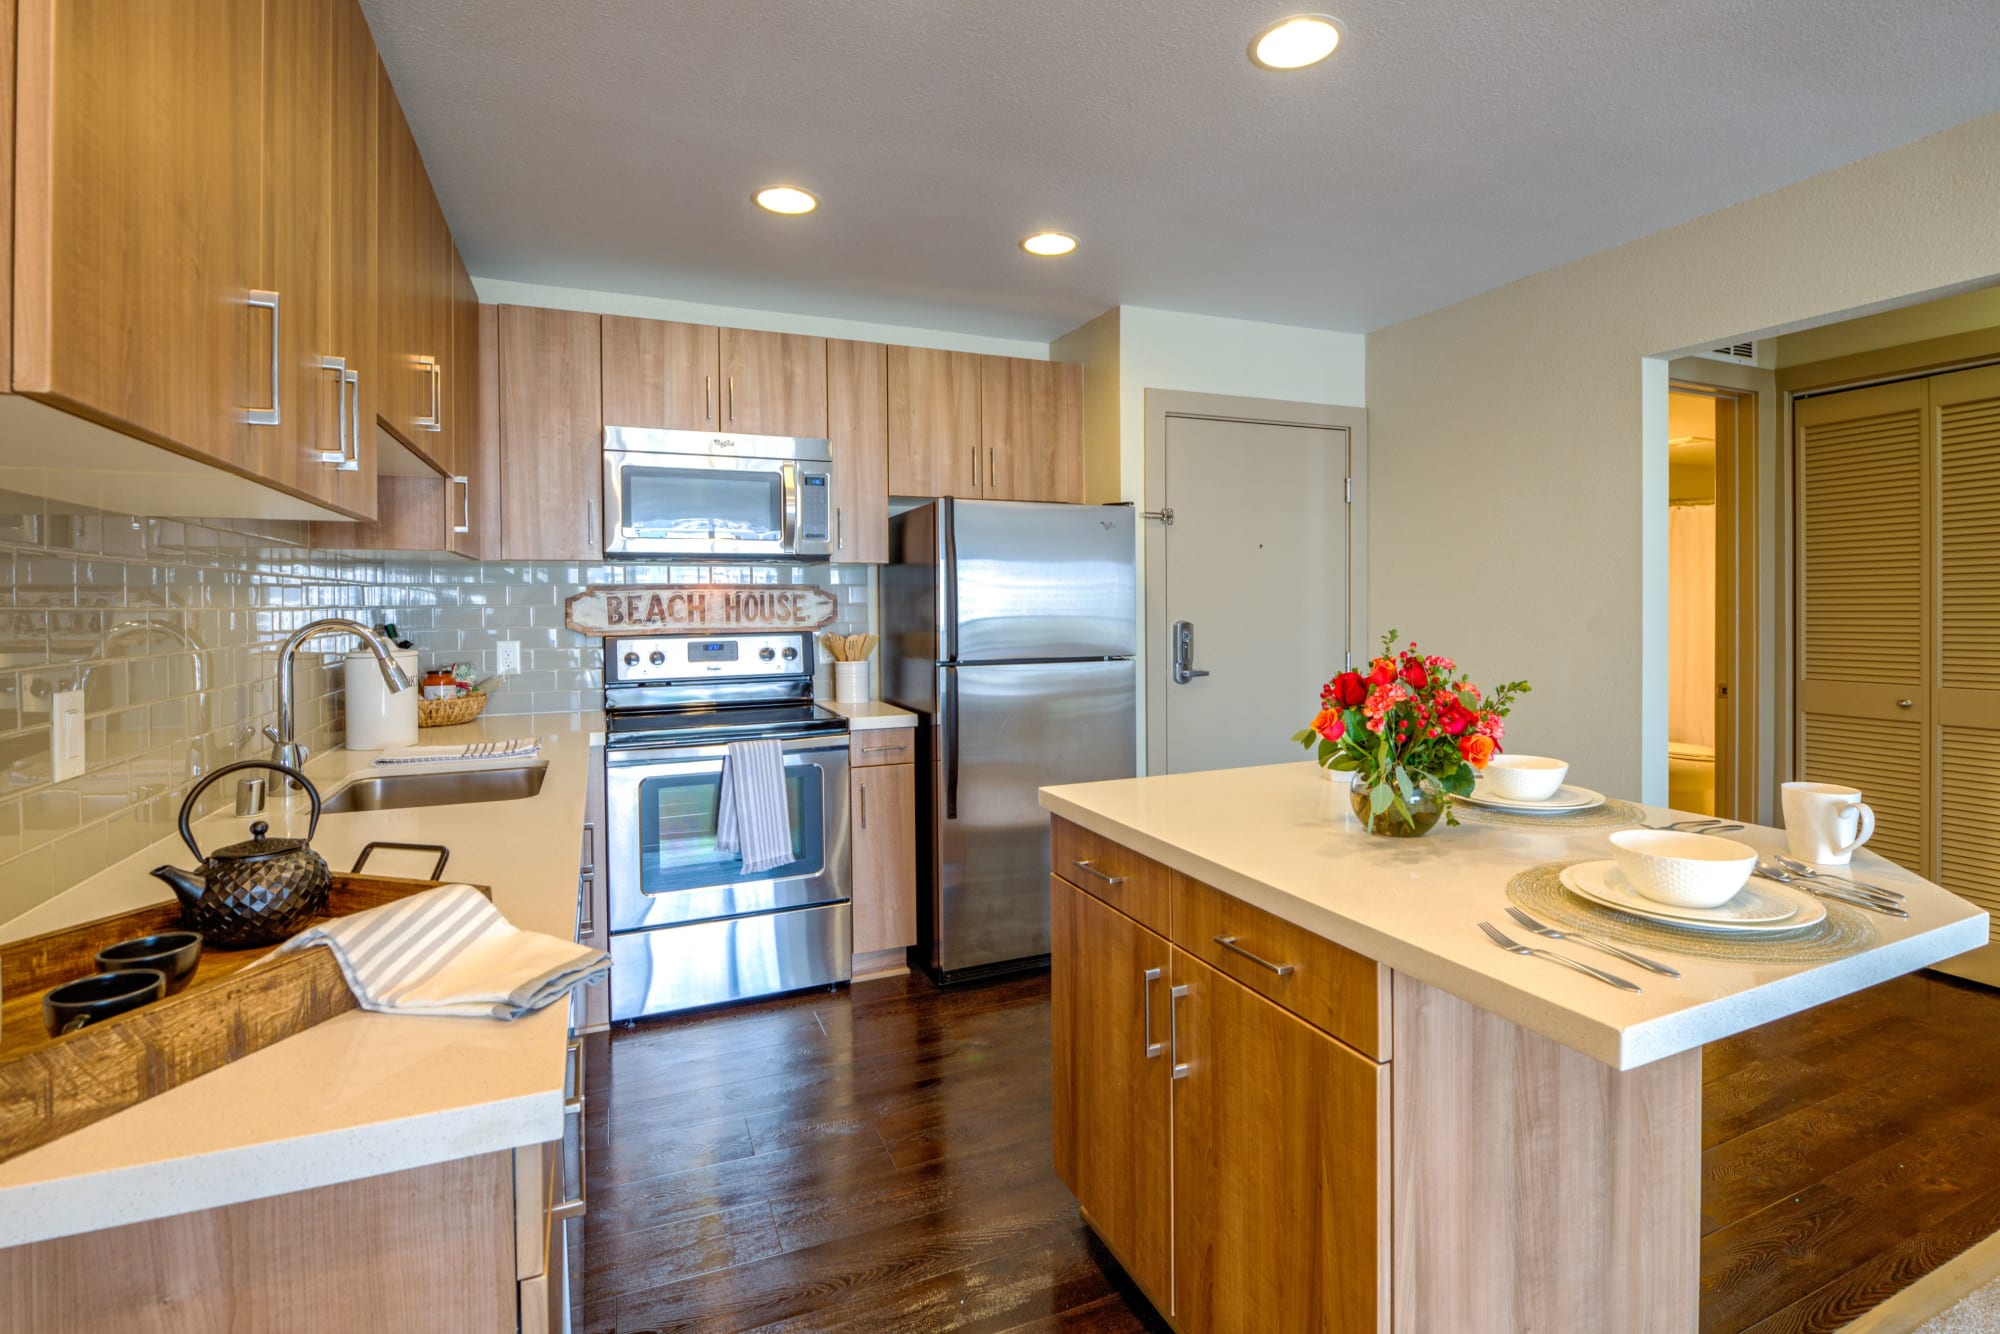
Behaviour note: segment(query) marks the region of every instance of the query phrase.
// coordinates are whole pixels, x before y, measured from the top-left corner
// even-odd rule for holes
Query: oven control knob
[[[623,656],[623,663],[628,667],[634,667],[638,665],[640,658],[638,652],[628,651]]]
[[[758,655],[761,660],[767,662],[772,661],[776,656],[775,650],[767,646],[760,650]]]
[[[665,655],[662,651],[654,650],[649,657],[649,661],[652,665],[657,666],[663,665],[667,659]]]
[[[782,652],[782,657],[788,662],[796,660],[799,656],[797,648],[787,647]]]

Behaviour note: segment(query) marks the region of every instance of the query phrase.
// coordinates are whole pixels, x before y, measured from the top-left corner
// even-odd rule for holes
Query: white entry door
[[[1316,712],[1319,689],[1349,653],[1351,504],[1348,495],[1352,443],[1349,429],[1169,415],[1164,426],[1163,491],[1149,494],[1149,502],[1172,509],[1172,522],[1148,524],[1148,542],[1162,544],[1164,561],[1148,556],[1149,577],[1165,584],[1149,596],[1149,771],[1182,772],[1300,760],[1308,756],[1289,740]]]

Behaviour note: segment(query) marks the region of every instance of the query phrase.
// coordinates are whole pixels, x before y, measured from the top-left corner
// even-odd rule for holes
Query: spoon
[[[1786,854],[1777,854],[1775,859],[1779,865],[1796,875],[1806,879],[1823,879],[1860,890],[1877,894],[1898,901],[1904,900],[1907,896],[1894,890],[1845,877],[1818,871],[1809,864]]]
[[[1776,864],[1759,861],[1753,873],[1766,879],[1793,887],[1823,898],[1897,917],[1907,918],[1909,914],[1891,900],[1862,891],[1820,887],[1790,873]]]

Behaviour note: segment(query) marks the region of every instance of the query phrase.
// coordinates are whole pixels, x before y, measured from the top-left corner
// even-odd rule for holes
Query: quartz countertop
[[[554,1140],[561,1135],[569,1006],[560,1003],[514,1022],[348,1013],[0,1165],[0,1248]],[[515,801],[324,815],[312,845],[337,871],[349,868],[365,843],[377,840],[443,844],[452,849],[445,880],[489,885],[495,905],[517,926],[573,939],[590,745],[601,739],[601,714],[492,717],[420,734],[424,745],[541,736],[544,747],[538,757],[423,766],[423,772],[549,764],[538,795]],[[0,927],[8,940],[160,901],[171,893],[147,872],[163,862],[190,867],[188,850],[172,835]],[[306,772],[325,795],[370,772],[375,753],[340,750],[311,760]],[[369,872],[427,878],[434,858],[424,854],[378,853],[368,863]],[[278,834],[306,832],[306,802],[297,794],[261,814]],[[248,818],[222,814],[195,825],[204,849],[242,837]]]
[[[1314,764],[1301,763],[1043,788],[1040,803],[1046,810],[1393,968],[1619,1069],[1631,1069],[1776,1020],[1986,944],[1987,913],[1864,849],[1851,867],[1856,876],[1906,893],[1907,920],[1865,912],[1877,939],[1855,955],[1818,964],[1747,964],[1639,948],[1684,974],[1679,980],[1651,975],[1583,947],[1536,939],[1506,918],[1507,884],[1516,873],[1546,861],[1610,858],[1609,830],[1560,832],[1466,823],[1411,840],[1371,836],[1349,812],[1346,781],[1331,782]],[[1548,945],[1641,983],[1643,994],[1626,994],[1561,966],[1500,951],[1477,928],[1486,919],[1522,943]],[[1730,835],[1768,854],[1784,850],[1783,831],[1756,827]],[[1648,824],[1687,816],[1648,806]]]
[[[917,718],[914,713],[894,705],[875,700],[852,703],[840,703],[825,699],[815,701],[830,711],[848,720],[852,731],[915,727]]]

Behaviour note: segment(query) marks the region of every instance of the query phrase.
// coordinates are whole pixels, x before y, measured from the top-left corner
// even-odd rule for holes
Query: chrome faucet
[[[391,646],[365,625],[347,618],[331,617],[312,621],[291,634],[281,647],[279,665],[279,720],[276,726],[265,726],[264,733],[273,745],[271,757],[274,763],[300,769],[309,756],[308,748],[295,737],[294,682],[296,653],[306,641],[333,633],[353,634],[373,653],[384,680],[391,693],[399,693],[412,685],[410,678],[394,660]]]

